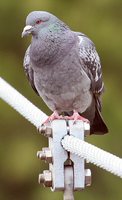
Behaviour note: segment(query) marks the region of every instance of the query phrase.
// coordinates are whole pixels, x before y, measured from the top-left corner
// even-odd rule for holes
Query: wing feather
[[[28,79],[31,86],[35,92],[39,95],[34,83],[34,72],[31,66],[30,58],[29,54],[30,48],[30,46],[29,46],[26,51],[24,58],[24,60],[23,64],[25,73]]]
[[[94,43],[89,39],[86,35],[78,33],[80,48],[80,56],[83,63],[84,64],[83,67],[85,71],[91,80],[91,89],[95,95],[100,95],[104,90],[104,84],[102,80],[102,73],[100,59],[95,47]]]

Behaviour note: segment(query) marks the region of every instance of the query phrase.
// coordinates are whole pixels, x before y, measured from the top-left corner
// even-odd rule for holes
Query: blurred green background
[[[0,75],[30,100],[48,114],[51,113],[38,96],[34,92],[28,83],[23,70],[23,57],[26,49],[30,41],[30,38],[22,39],[20,35],[25,24],[25,19],[28,13],[33,10],[45,10],[53,13],[64,21],[75,31],[81,31],[90,37],[94,42],[101,58],[106,89],[103,99],[103,114],[110,131],[109,135],[101,136],[89,136],[86,140],[93,144],[121,157],[122,157],[121,147],[122,135],[121,130],[122,132],[122,95],[121,91],[122,67],[121,69],[122,61],[122,0],[91,0],[93,1],[85,0],[45,0],[36,1],[30,0],[18,1],[14,0],[10,1],[6,0],[1,0],[0,5]],[[38,135],[35,128],[15,111],[0,99],[0,200],[25,200],[54,199],[52,200],[62,199],[62,192],[51,193],[50,189],[41,187],[37,182],[38,174],[48,166],[36,158],[36,152],[47,144],[47,139],[40,135]],[[109,173],[90,164],[88,165],[92,172],[92,186],[80,192],[75,192],[75,199],[100,200],[118,200],[122,199],[122,190],[121,192],[122,183],[121,179]]]

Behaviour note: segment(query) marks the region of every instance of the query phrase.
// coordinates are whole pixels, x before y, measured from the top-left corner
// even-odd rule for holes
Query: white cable
[[[61,142],[65,150],[70,151],[70,152],[75,154],[87,160],[87,161],[92,163],[112,173],[122,178],[122,159],[103,150],[96,147],[95,146],[88,143],[72,136],[67,135],[67,136],[64,137]]]
[[[11,86],[4,80],[0,77],[0,98],[1,98],[11,106],[23,116],[34,125],[38,128],[38,127],[42,125],[42,123],[46,120],[48,116],[35,106],[28,100],[15,89]]]
[[[122,178],[122,159],[103,150],[98,148],[93,145],[89,144],[86,142],[72,136],[66,135],[62,141],[61,141],[64,148],[69,151],[87,160],[87,161],[92,163]],[[38,128],[47,118],[48,116],[35,106],[28,100],[15,89],[0,77],[0,98],[4,100],[6,102],[22,115],[24,117],[34,125]]]

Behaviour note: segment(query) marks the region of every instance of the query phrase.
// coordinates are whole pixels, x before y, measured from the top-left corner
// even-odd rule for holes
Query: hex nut
[[[52,130],[51,126],[47,125],[46,127],[46,125],[42,125],[42,126],[38,128],[39,133],[40,133],[45,136],[48,137],[52,137]]]
[[[42,134],[43,135],[44,135],[46,130],[46,126],[44,125],[42,125],[38,127],[38,132]]]
[[[48,163],[52,163],[52,159],[53,161],[52,157],[52,153],[50,149],[49,148],[45,149],[46,162],[47,161]]]
[[[52,155],[51,151],[48,147],[44,147],[43,149],[42,147],[42,151],[38,151],[37,153],[37,157],[40,158],[40,159],[45,161],[49,163],[52,163]]]
[[[86,122],[84,122],[84,132],[85,136],[91,135],[90,134],[90,124]]]
[[[49,170],[45,170],[44,169],[43,174],[39,174],[39,184],[42,183],[43,183],[45,187],[51,187],[52,185],[52,175],[50,171]]]
[[[87,186],[91,186],[91,170],[89,169],[85,169],[85,185]]]
[[[50,137],[52,137],[52,130],[51,126],[47,126],[46,132],[45,136]]]

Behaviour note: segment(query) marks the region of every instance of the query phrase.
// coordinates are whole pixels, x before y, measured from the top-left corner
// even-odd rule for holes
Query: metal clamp
[[[89,186],[91,183],[91,171],[87,169],[86,171],[85,166],[85,161],[77,156],[69,152],[68,152],[62,147],[61,142],[62,138],[66,135],[72,135],[82,140],[84,140],[84,136],[88,134],[89,132],[90,127],[88,123],[85,123],[79,120],[74,123],[74,121],[72,120],[54,120],[46,127],[42,127],[42,132],[43,134],[48,136],[48,140],[49,146],[48,148],[43,148],[42,151],[37,152],[37,156],[42,160],[44,160],[49,163],[49,170],[44,170],[43,174],[39,174],[39,183],[43,183],[46,187],[51,187],[52,192],[53,191],[60,190],[64,191],[64,199],[74,199],[72,198],[67,198],[68,193],[69,194],[73,194],[71,193],[76,190],[81,190],[85,188],[85,186]],[[70,191],[69,193],[67,192]]]

